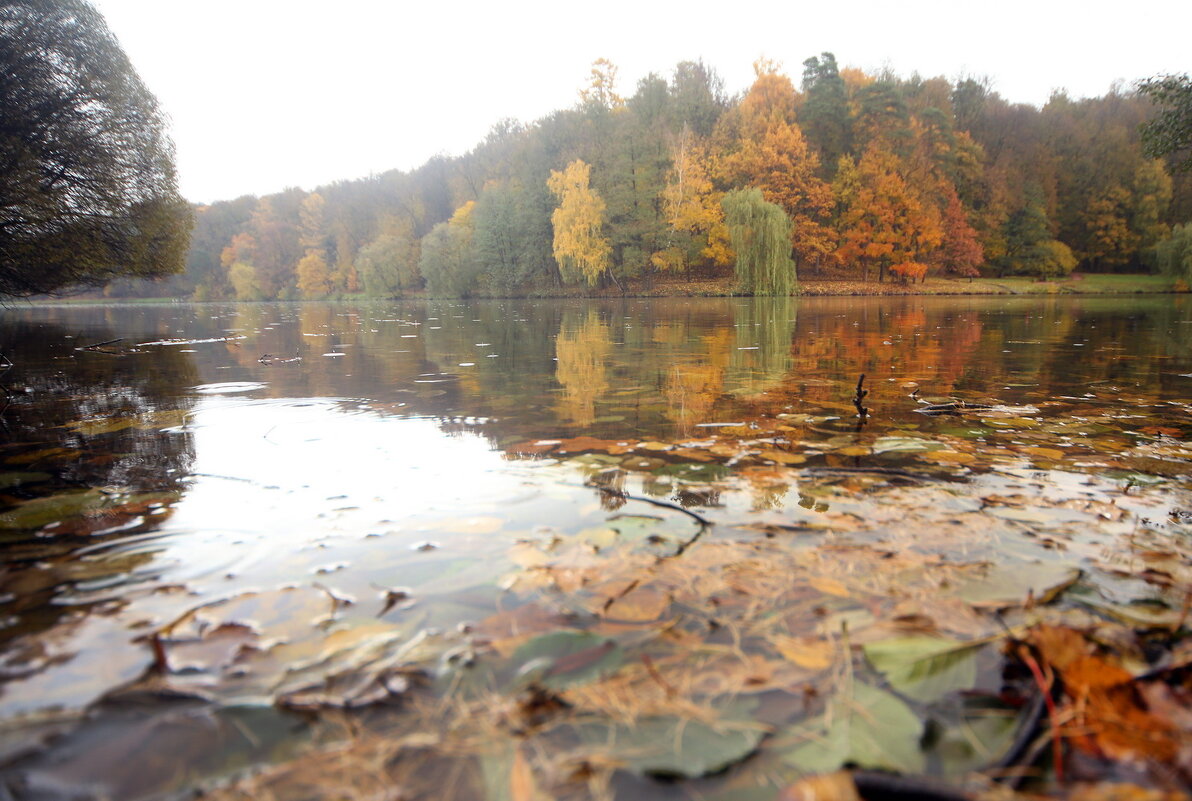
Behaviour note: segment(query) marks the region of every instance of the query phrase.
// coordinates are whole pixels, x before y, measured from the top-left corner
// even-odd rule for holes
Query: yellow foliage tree
[[[734,257],[729,242],[729,238],[720,201],[724,194],[716,191],[711,179],[711,156],[706,146],[696,142],[690,130],[685,127],[672,146],[672,168],[670,178],[662,193],[663,214],[672,231],[704,236],[705,242],[699,255],[712,265],[720,267],[731,265]],[[672,247],[654,256],[655,264],[661,269],[687,269],[686,254],[679,248]]]
[[[264,295],[255,268],[251,264],[241,261],[236,261],[228,266],[228,279],[238,300],[247,300],[251,301],[262,300]]]
[[[307,299],[319,299],[327,297],[333,289],[332,277],[324,256],[322,250],[310,250],[296,265],[297,287]]]
[[[551,217],[554,231],[553,252],[563,278],[568,281],[584,280],[590,285],[595,285],[603,274],[610,274],[611,248],[608,238],[602,233],[606,206],[599,194],[590,187],[590,165],[581,160],[574,160],[561,172],[552,170],[546,185],[560,202]]]

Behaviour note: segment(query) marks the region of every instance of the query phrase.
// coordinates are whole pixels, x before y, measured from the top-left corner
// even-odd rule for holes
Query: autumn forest
[[[712,66],[683,61],[667,76],[648,74],[628,96],[619,95],[616,66],[597,60],[576,105],[529,124],[502,120],[476,148],[459,157],[438,156],[408,173],[397,170],[305,191],[295,188],[264,197],[248,196],[199,207],[185,273],[160,283],[116,282],[106,293],[245,300],[407,296],[523,296],[664,286],[680,292],[713,282],[745,294],[789,294],[801,278],[879,282],[1013,275],[1056,277],[1072,272],[1166,272],[1187,283],[1185,260],[1170,258],[1174,238],[1191,235],[1192,177],[1144,154],[1138,130],[1152,112],[1151,100],[1125,88],[1079,101],[1057,91],[1043,108],[1010,103],[981,79],[909,78],[839,67],[831,52],[805,60],[801,76],[791,77],[776,62],[758,61],[755,81],[743,96],[729,96]]]

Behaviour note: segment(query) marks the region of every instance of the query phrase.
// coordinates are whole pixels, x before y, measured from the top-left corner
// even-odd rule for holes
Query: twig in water
[[[651,678],[664,689],[668,698],[674,698],[677,694],[677,690],[665,680],[655,666],[653,661],[648,654],[642,654],[641,660]]]
[[[863,420],[869,415],[869,409],[862,404],[863,399],[869,394],[868,390],[863,389],[863,383],[866,375],[862,373],[858,380],[856,388],[856,393],[853,399],[853,403],[858,412],[858,416]]]
[[[1055,776],[1057,782],[1062,785],[1064,780],[1062,752],[1057,708],[1051,694],[1052,690],[1054,677],[1046,676],[1039,664],[1024,645],[1019,645],[1019,656],[1028,667],[1040,691],[1044,695],[1050,726],[1050,730],[1053,754],[1053,768]]]
[[[88,345],[75,347],[74,351],[99,352],[112,354],[112,351],[103,351],[99,349],[104,346],[114,344],[123,341],[123,337],[109,340]]]

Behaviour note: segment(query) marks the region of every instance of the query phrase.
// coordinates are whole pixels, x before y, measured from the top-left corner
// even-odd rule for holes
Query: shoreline
[[[1016,277],[963,279],[933,278],[914,284],[825,279],[800,281],[792,297],[897,297],[920,296],[960,297],[965,296],[1058,296],[1188,294],[1186,290],[1165,276],[1128,274],[1088,274],[1052,281]],[[510,300],[658,298],[691,297],[746,297],[750,295],[735,292],[732,277],[688,280],[655,280],[653,286],[647,288],[638,280],[626,281],[623,289],[576,286],[539,288],[522,293],[478,293],[465,298],[431,295],[422,290],[393,298],[376,298],[353,294],[324,298],[277,299],[261,301],[242,301],[228,299],[205,301],[153,296],[99,297],[89,294],[75,296],[9,300],[10,306],[56,304],[85,305],[114,303],[145,304],[208,302],[215,303],[360,301],[391,300]]]

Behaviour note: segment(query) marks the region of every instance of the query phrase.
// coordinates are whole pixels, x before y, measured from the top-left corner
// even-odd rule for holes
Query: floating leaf
[[[971,689],[975,683],[977,671],[975,653],[984,645],[984,641],[968,642],[922,635],[916,635],[879,641],[864,645],[865,655],[876,670],[882,673],[893,688],[908,697],[921,702],[935,701],[954,691]]]
[[[655,471],[656,475],[670,476],[687,481],[711,481],[723,478],[729,474],[730,470],[722,465],[707,463],[681,463],[677,464],[670,464]]]
[[[553,689],[561,689],[569,686],[591,682],[615,671],[624,662],[624,652],[615,640],[588,632],[573,630],[561,630],[540,636],[526,643],[514,653],[512,660],[522,681],[533,681]]]
[[[961,599],[978,606],[1003,606],[1023,603],[1032,597],[1035,602],[1045,603],[1052,600],[1078,580],[1081,574],[1080,569],[1061,564],[1045,562],[1029,562],[985,567],[982,575],[958,587],[957,594]]]
[[[861,683],[853,683],[851,692],[842,692],[829,700],[825,714],[809,722],[790,727],[784,734],[805,741],[784,753],[783,760],[808,773],[825,773],[848,765],[901,772],[919,772],[925,768],[925,759],[919,747],[924,725],[904,702],[890,693]]]
[[[923,452],[941,450],[947,450],[947,446],[943,443],[916,437],[908,437],[891,436],[877,438],[872,447],[875,454],[890,452]]]
[[[49,524],[102,508],[108,500],[108,496],[98,490],[72,491],[26,501],[15,508],[0,514],[0,529],[39,529]]]
[[[822,638],[803,637],[798,638],[781,635],[776,635],[769,638],[774,647],[785,659],[799,666],[812,670],[822,670],[831,666],[835,655],[835,647],[829,640]]]
[[[48,473],[36,472],[4,472],[0,474],[0,490],[5,490],[29,484],[40,483],[51,480],[52,476]]]

